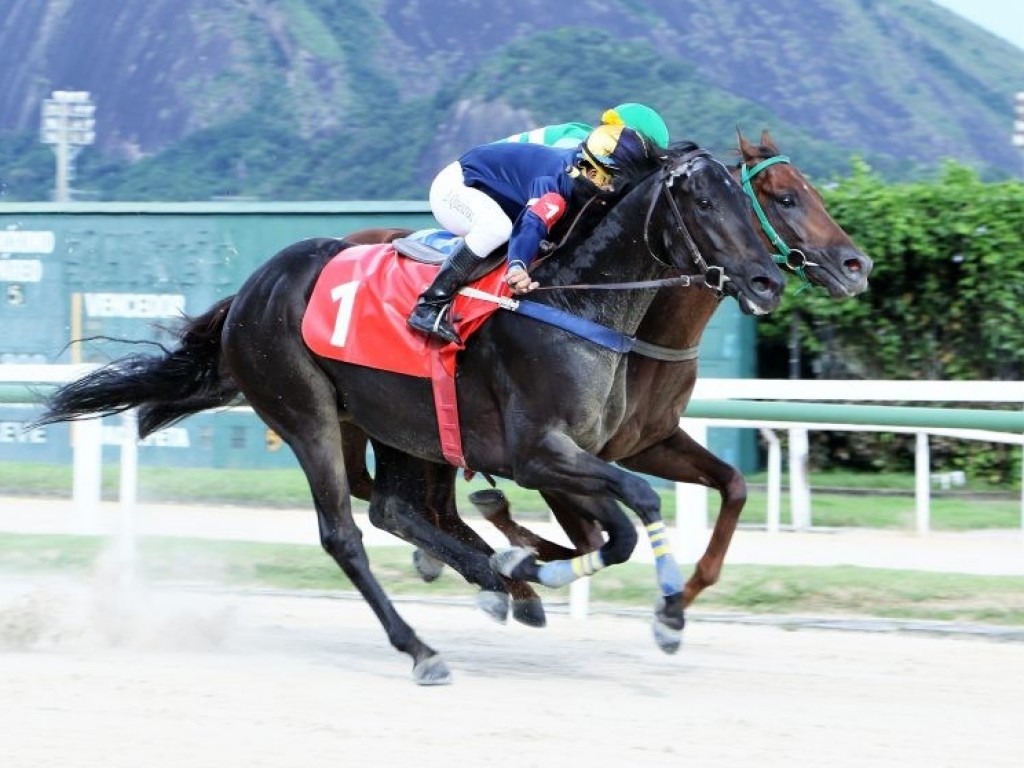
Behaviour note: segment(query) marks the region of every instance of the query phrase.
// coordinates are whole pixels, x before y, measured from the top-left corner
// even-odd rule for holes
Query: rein
[[[817,266],[817,264],[808,261],[802,250],[789,248],[769,221],[753,189],[751,181],[759,172],[777,163],[790,163],[789,156],[777,155],[761,161],[749,169],[744,161],[741,165],[741,186],[750,199],[763,231],[771,243],[779,252],[772,255],[776,263],[796,274],[802,282],[797,294],[813,285],[805,274],[805,266]]]
[[[717,285],[711,285],[704,276],[695,276],[684,275],[676,277],[639,281],[612,283],[555,285],[535,287],[532,292],[548,290],[634,290],[667,287],[686,287],[704,285],[717,289]]]

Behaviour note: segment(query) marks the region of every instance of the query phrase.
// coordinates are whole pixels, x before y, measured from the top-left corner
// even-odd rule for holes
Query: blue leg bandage
[[[666,529],[663,521],[657,521],[646,526],[647,532],[655,558],[656,574],[660,591],[666,596],[680,593],[683,588],[683,580],[682,573],[672,554]]]
[[[596,551],[568,560],[553,561],[540,566],[537,573],[541,584],[550,587],[559,587],[564,586],[579,578],[592,575],[605,567],[600,551]]]

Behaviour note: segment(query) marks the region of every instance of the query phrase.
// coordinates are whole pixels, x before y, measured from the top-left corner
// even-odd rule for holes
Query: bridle
[[[542,286],[534,290],[575,289],[594,289],[617,290],[696,285],[703,284],[721,295],[724,291],[725,283],[730,280],[721,266],[707,264],[686,224],[671,191],[676,178],[689,176],[694,170],[693,166],[702,158],[718,163],[707,150],[699,148],[682,155],[670,168],[662,168],[658,193],[653,196],[645,218],[643,230],[645,244],[649,253],[656,262],[672,269],[677,268],[657,255],[651,245],[649,231],[654,209],[661,197],[666,199],[673,217],[676,231],[680,234],[693,262],[701,272],[701,277],[682,276],[637,282],[551,286]],[[789,247],[769,221],[752,186],[752,179],[759,173],[774,164],[791,162],[789,156],[777,155],[761,161],[749,168],[745,162],[741,164],[741,187],[750,200],[763,232],[778,252],[771,255],[775,262],[799,277],[802,283],[797,293],[813,286],[804,269],[818,264],[808,260],[803,250]],[[564,244],[589,205],[600,198],[596,195],[588,200],[558,243],[543,242],[541,256],[535,263],[542,261],[550,256]]]
[[[674,228],[681,237],[693,262],[701,273],[697,276],[683,275],[674,277],[632,282],[541,286],[533,290],[558,290],[577,289],[622,290],[704,285],[716,293],[723,296],[726,283],[730,280],[723,267],[708,264],[686,224],[671,191],[676,179],[686,177],[693,173],[698,162],[703,159],[709,162],[717,162],[707,150],[698,148],[685,153],[669,167],[663,167],[659,172],[658,192],[653,195],[644,220],[643,231],[644,242],[651,257],[661,265],[674,270],[679,268],[659,256],[652,247],[649,232],[654,210],[659,200],[663,197],[667,200],[673,219]],[[564,244],[587,208],[599,197],[594,196],[584,204],[565,234],[557,244],[542,245],[542,256],[534,264],[549,257]]]
[[[670,268],[676,268],[657,255],[651,245],[649,232],[654,210],[659,200],[664,197],[668,204],[673,220],[674,229],[681,237],[693,262],[700,272],[705,285],[717,293],[723,293],[726,282],[730,280],[723,267],[707,263],[687,226],[671,190],[677,178],[686,178],[695,171],[699,160],[704,159],[708,162],[717,162],[707,150],[698,148],[683,155],[670,167],[662,169],[658,193],[652,196],[643,226],[644,242],[650,255],[659,263]]]
[[[752,187],[752,179],[763,170],[777,163],[790,163],[789,156],[777,155],[763,160],[749,169],[744,161],[741,165],[741,186],[750,199],[762,229],[769,241],[779,251],[772,256],[775,262],[798,276],[803,283],[796,293],[801,292],[812,285],[805,272],[805,267],[819,265],[809,261],[802,250],[788,247],[769,221]]]

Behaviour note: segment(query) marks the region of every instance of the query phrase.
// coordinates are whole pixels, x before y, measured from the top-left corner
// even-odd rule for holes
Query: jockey
[[[604,112],[601,119],[601,124],[616,125],[625,125],[645,135],[653,140],[654,144],[663,149],[667,148],[669,143],[669,133],[666,125],[659,113],[650,107],[637,103],[624,103]],[[503,140],[507,142],[541,144],[554,147],[575,147],[587,137],[593,128],[585,123],[572,122],[548,126],[513,135]]]
[[[447,315],[447,309],[459,288],[498,266],[489,255],[508,241],[506,282],[514,294],[525,293],[537,287],[526,269],[537,254],[541,242],[568,207],[575,192],[591,196],[599,190],[612,190],[615,175],[627,167],[648,162],[654,155],[651,139],[622,124],[601,124],[571,148],[555,148],[532,143],[498,142],[475,147],[440,172],[431,185],[429,199],[433,215],[445,230],[465,237],[447,259],[431,285],[421,294],[408,319],[409,327],[452,343],[462,344]]]

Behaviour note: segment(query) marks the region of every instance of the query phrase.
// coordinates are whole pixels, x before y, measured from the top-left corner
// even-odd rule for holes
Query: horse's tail
[[[197,412],[230,404],[240,393],[238,386],[220,367],[221,335],[234,295],[219,301],[205,313],[189,321],[180,331],[178,345],[160,355],[133,354],[119,359],[59,388],[47,399],[44,414],[34,423],[39,425],[114,414],[134,408],[139,408],[139,436],[143,437]]]

